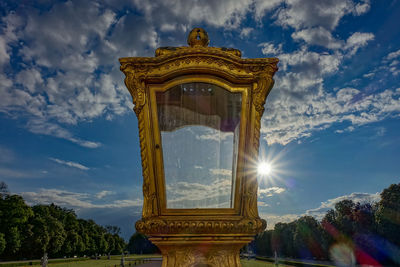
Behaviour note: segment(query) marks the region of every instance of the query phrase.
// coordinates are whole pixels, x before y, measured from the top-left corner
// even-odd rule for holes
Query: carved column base
[[[252,241],[254,237],[240,237],[236,236],[226,237],[199,237],[192,236],[188,237],[169,237],[159,238],[153,237],[149,239],[161,250],[163,257],[162,267],[241,267],[239,254],[240,248]]]

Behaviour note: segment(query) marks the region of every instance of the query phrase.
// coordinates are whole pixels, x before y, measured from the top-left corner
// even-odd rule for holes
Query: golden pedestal
[[[163,260],[162,267],[198,267],[202,266],[223,267],[239,267],[241,266],[239,254],[240,248],[252,241],[253,237],[234,237],[212,236],[205,236],[201,237],[177,237],[155,238],[150,238],[151,242],[160,248],[163,256]]]

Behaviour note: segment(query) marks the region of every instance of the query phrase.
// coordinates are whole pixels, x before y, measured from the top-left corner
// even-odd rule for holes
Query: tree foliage
[[[391,265],[400,264],[400,184],[393,184],[381,192],[381,199],[379,203],[356,203],[351,200],[346,199],[336,203],[333,209],[327,211],[321,222],[310,216],[304,216],[290,223],[277,223],[273,230],[267,230],[256,237],[255,242],[256,254],[273,257],[275,250],[280,257],[285,257],[309,259],[333,260],[332,251],[335,246],[343,246],[350,249],[359,264],[364,265],[376,265],[377,263]]]
[[[144,235],[140,233],[136,232],[131,237],[127,246],[127,249],[130,253],[135,254],[149,254],[158,253],[159,251],[157,247],[149,241],[147,237]]]
[[[125,248],[126,244],[124,240],[119,236],[120,231],[118,227],[110,226],[105,227],[98,225],[92,220],[88,220],[78,219],[74,211],[69,209],[62,208],[53,204],[47,205],[38,205],[31,207],[27,205],[21,196],[9,194],[6,183],[1,182],[0,209],[0,259],[42,258],[44,252],[48,253],[49,257],[78,256],[100,254],[121,254]]]
[[[274,229],[260,233],[252,244],[253,249],[259,255],[274,256],[275,250],[280,257],[328,259],[332,256],[332,250],[335,246],[344,244],[352,250],[359,264],[364,265],[373,265],[377,263],[391,265],[400,264],[400,184],[394,184],[383,190],[379,203],[356,203],[351,200],[343,200],[335,204],[334,208],[327,211],[322,220],[318,221],[310,216],[304,216],[290,223],[277,223]],[[46,251],[50,257],[77,256],[100,254],[120,254],[126,249],[135,254],[157,253],[158,249],[143,235],[139,233],[133,234],[128,244],[119,236],[120,228],[113,226],[99,226],[92,220],[79,219],[73,210],[62,208],[53,204],[45,205],[28,206],[21,196],[10,194],[5,183],[0,183],[0,259],[40,258]]]

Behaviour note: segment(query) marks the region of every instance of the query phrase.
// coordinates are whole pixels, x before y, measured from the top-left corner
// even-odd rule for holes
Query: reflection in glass
[[[204,83],[188,83],[173,87],[166,91],[156,93],[158,119],[162,142],[164,168],[167,203],[167,208],[181,209],[186,208],[233,208],[235,182],[241,106],[241,93],[233,93],[215,85]]]

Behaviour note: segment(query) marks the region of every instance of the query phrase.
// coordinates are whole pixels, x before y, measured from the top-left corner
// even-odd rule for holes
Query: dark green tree
[[[46,252],[49,244],[50,238],[47,224],[44,218],[38,216],[34,216],[30,218],[27,227],[24,231],[25,236],[25,240],[23,244],[22,251],[21,251],[23,256],[29,258],[38,258],[43,255],[44,252]]]
[[[34,215],[30,207],[26,205],[22,197],[17,195],[9,195],[9,194],[2,197],[0,201],[0,233],[4,233],[6,244],[6,246],[3,252],[3,258],[10,259],[16,256],[20,249],[24,241],[23,230],[27,228],[28,219]]]
[[[78,255],[79,256],[109,253],[114,254],[120,254],[125,249],[126,245],[125,241],[119,236],[120,232],[119,228],[115,226],[102,227],[91,220],[78,219],[74,211],[69,209],[62,208],[54,204],[46,205],[37,205],[31,208],[26,204],[21,196],[9,194],[5,183],[0,183],[0,255],[2,259],[38,258],[42,257],[44,252],[48,253],[50,257],[57,257]]]
[[[295,221],[296,227],[293,239],[295,250],[296,248],[296,256],[299,258],[311,257],[321,259],[325,259],[327,255],[326,254],[327,246],[323,237],[322,233],[323,231],[320,224],[314,217],[308,216],[304,216]]]
[[[255,252],[257,255],[268,256],[272,256],[274,255],[274,251],[272,249],[271,245],[271,241],[273,230],[267,230],[263,232],[256,236],[255,241]]]
[[[290,223],[277,223],[274,228],[274,230],[272,234],[271,245],[273,252],[277,251],[278,255],[288,257],[295,257],[296,253],[293,242],[295,229],[296,229],[296,225],[295,221]]]
[[[392,184],[381,193],[381,199],[378,205],[378,209],[376,214],[376,218],[378,233],[382,236],[387,240],[399,246],[400,244],[400,183],[398,184]]]
[[[376,207],[375,207],[369,203],[359,204],[361,203],[356,203],[356,204],[353,211],[354,231],[355,233],[362,234],[360,233],[366,234],[375,233],[377,229],[375,218]]]
[[[53,204],[49,205],[37,205],[32,208],[35,214],[35,217],[40,221],[44,223],[44,227],[46,228],[49,239],[47,246],[45,248],[46,252],[52,257],[57,256],[63,245],[66,238],[66,233],[64,228],[63,221],[65,214],[61,208]]]
[[[354,232],[354,225],[353,214],[355,206],[355,203],[351,200],[347,200],[347,199],[339,202],[335,204],[336,222],[338,229],[343,234],[347,236],[348,237],[352,237]]]
[[[131,237],[127,246],[127,249],[130,253],[135,254],[145,254],[158,253],[159,251],[157,247],[149,241],[147,237],[141,233],[135,232]]]
[[[5,237],[3,233],[0,233],[0,255],[2,254],[6,246],[6,242]]]

